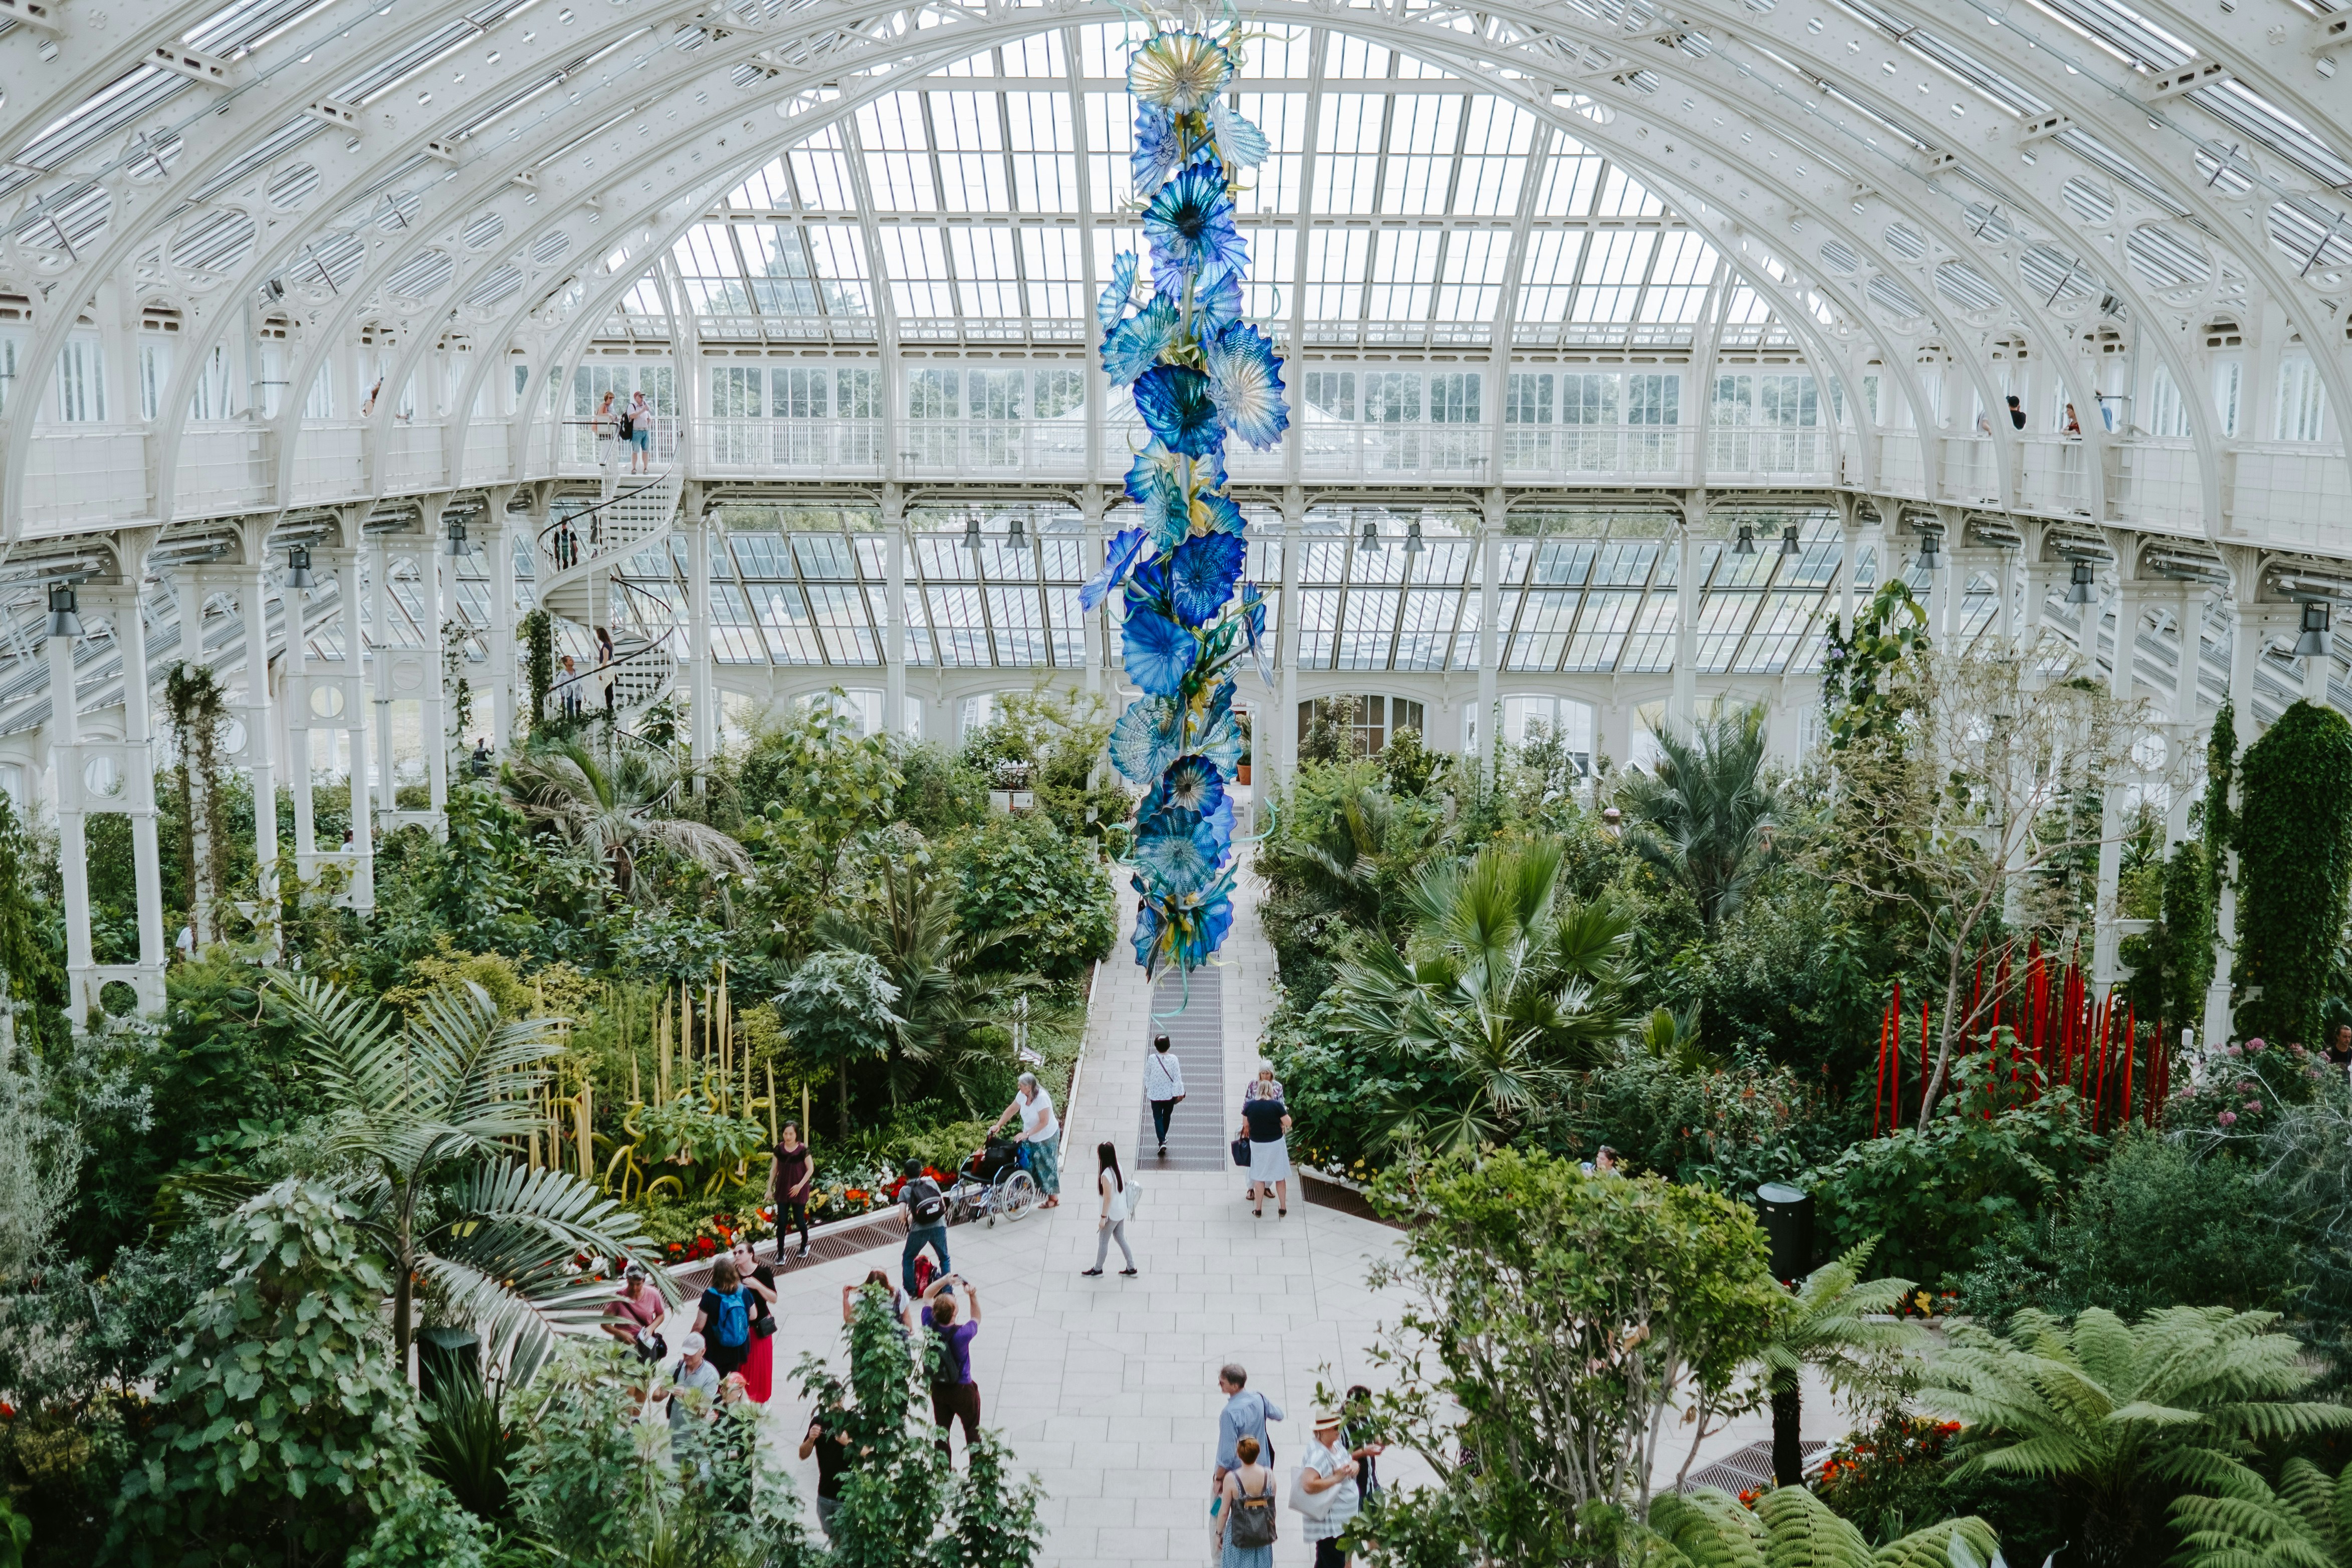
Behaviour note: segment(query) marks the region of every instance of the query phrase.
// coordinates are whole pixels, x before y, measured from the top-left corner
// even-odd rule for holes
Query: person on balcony
[[[608,628],[599,626],[594,629],[597,648],[599,685],[603,695],[604,706],[608,716],[614,710],[615,682],[613,675],[614,646]]]
[[[632,393],[628,413],[632,450],[631,473],[649,472],[655,412],[642,389]]]
[[[612,444],[616,434],[616,417],[614,406],[614,393],[607,390],[592,417],[597,463],[600,467],[609,467],[615,455]]]

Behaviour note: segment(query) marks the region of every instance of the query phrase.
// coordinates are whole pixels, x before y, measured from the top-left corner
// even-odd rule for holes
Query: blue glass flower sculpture
[[[1279,443],[1289,423],[1280,358],[1267,336],[1241,319],[1248,249],[1234,220],[1234,181],[1268,155],[1268,140],[1223,97],[1236,69],[1239,40],[1161,26],[1133,49],[1127,79],[1139,109],[1132,166],[1151,264],[1149,289],[1140,289],[1141,258],[1119,255],[1097,310],[1104,367],[1115,385],[1129,386],[1151,438],[1129,474],[1125,493],[1139,509],[1107,546],[1104,566],[1080,593],[1088,612],[1117,591],[1125,605],[1122,664],[1142,694],[1115,724],[1109,749],[1114,766],[1146,795],[1136,817],[1133,884],[1141,898],[1134,949],[1147,974],[1199,967],[1221,945],[1233,922],[1234,814],[1226,786],[1242,756],[1232,667],[1244,655],[1260,659],[1265,602],[1243,579],[1247,549],[1243,515],[1226,493],[1225,442],[1235,438],[1263,450]]]

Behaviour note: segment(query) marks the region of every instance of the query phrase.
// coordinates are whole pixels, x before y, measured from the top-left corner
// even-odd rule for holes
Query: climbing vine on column
[[[209,668],[175,663],[165,681],[165,706],[177,755],[175,776],[185,828],[181,861],[189,899],[189,923],[199,947],[217,937],[214,910],[223,897],[227,877],[228,842],[219,780],[218,746],[226,714],[226,695]]]
[[[2240,1034],[2315,1043],[2352,891],[2352,723],[2334,709],[2297,701],[2243,754],[2240,807],[2233,834],[2240,857],[2236,979],[2240,997],[2235,1014]],[[2261,994],[2252,1001],[2242,999],[2255,987]]]
[[[524,616],[521,626],[525,643],[527,677],[530,693],[530,727],[535,732],[548,716],[548,703],[554,682],[554,659],[551,618],[544,609],[533,609]]]

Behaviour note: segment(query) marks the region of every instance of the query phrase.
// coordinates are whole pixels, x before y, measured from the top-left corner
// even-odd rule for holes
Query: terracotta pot
[[[1238,765],[1236,778],[1237,784],[1246,785],[1251,782],[1251,764],[1247,762],[1243,762]]]

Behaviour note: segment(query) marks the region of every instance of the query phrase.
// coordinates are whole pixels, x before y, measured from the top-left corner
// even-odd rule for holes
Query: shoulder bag
[[[1306,1478],[1311,1475],[1316,1479],[1325,1479],[1322,1472],[1312,1466],[1311,1460],[1303,1460],[1292,1470],[1289,1506],[1311,1524],[1318,1524],[1327,1519],[1337,1499],[1340,1487],[1336,1485],[1311,1493],[1303,1483]]]

